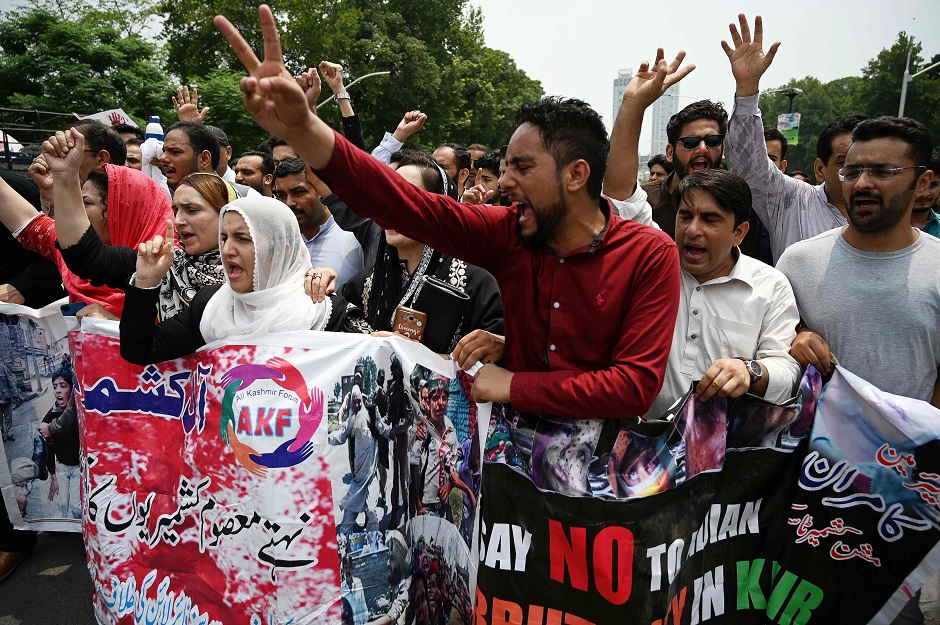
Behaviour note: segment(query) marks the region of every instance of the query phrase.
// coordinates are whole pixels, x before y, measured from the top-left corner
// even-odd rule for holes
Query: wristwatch
[[[750,375],[750,385],[752,386],[762,379],[763,375],[763,370],[760,364],[755,360],[748,359],[743,357],[738,357],[736,358],[744,362]]]
[[[344,92],[340,93],[334,95],[335,99],[339,100],[343,99],[350,100],[350,96],[348,92]]]

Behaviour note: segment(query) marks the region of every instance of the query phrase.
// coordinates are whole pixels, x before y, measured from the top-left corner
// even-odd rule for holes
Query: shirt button
[[[697,286],[696,289],[696,291],[701,291],[701,286]]]
[[[697,338],[697,335],[696,334],[692,334],[691,336],[690,334],[690,339],[694,339],[693,340]]]
[[[553,307],[556,309],[558,309],[560,306],[559,302],[554,302]]]
[[[550,348],[551,351],[555,351],[556,349],[556,345],[551,343]]]
[[[696,309],[695,308],[692,312],[693,315],[697,315],[699,311]]]
[[[560,258],[559,261],[559,263],[564,264],[565,260],[564,258]]]

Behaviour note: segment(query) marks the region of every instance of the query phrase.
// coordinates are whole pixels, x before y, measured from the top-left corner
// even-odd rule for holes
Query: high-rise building
[[[629,83],[632,78],[632,68],[618,70],[618,77],[613,82],[613,116],[611,120],[611,127],[618,114],[624,92]]]
[[[652,125],[650,155],[665,153],[665,148],[668,143],[666,128],[670,118],[679,111],[679,84],[677,83],[668,89],[652,106],[652,113],[651,117]]]

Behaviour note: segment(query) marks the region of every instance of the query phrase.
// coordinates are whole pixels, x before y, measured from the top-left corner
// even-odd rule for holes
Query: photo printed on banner
[[[78,397],[65,325],[57,307],[38,310],[0,304],[0,427],[3,461],[0,474],[8,472],[9,482],[0,478],[0,484],[4,484],[6,508],[14,527],[66,531],[80,531],[82,508],[80,497],[80,460],[78,424],[76,404]]]

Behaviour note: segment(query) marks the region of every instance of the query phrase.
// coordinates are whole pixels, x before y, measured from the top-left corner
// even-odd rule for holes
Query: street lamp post
[[[373,72],[362,76],[354,80],[346,86],[347,90],[351,87],[363,80],[372,77],[384,75],[389,75],[393,79],[397,79],[399,76],[399,68],[397,63],[393,62],[390,65],[390,71]],[[335,100],[335,93],[328,98],[316,106],[317,110],[331,101]]]
[[[902,83],[899,110],[898,117],[904,117],[904,111],[906,102],[907,90],[907,85],[915,78],[939,66],[940,66],[940,62],[935,63],[912,75],[909,71],[909,65],[911,53],[911,49],[909,49],[906,62],[904,74],[902,76]]]

